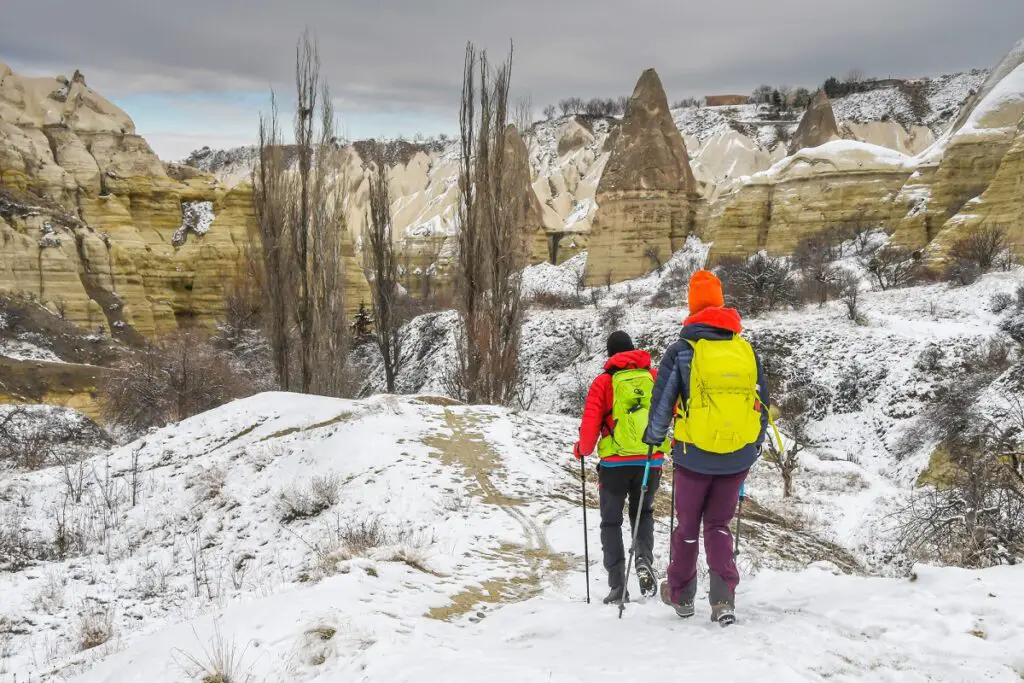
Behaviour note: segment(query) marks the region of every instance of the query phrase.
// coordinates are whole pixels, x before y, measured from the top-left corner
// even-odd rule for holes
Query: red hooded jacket
[[[605,372],[598,376],[592,383],[587,396],[581,423],[578,446],[578,453],[582,456],[590,455],[594,450],[600,438],[610,434],[614,426],[612,422],[611,413],[614,400],[613,391],[612,372],[617,370],[636,369],[650,369],[652,378],[657,379],[657,369],[651,369],[651,357],[647,351],[635,350],[616,354],[608,359],[604,367]]]

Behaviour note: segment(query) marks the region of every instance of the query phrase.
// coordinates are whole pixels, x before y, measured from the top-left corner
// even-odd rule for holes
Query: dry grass
[[[175,651],[174,658],[179,667],[191,678],[197,678],[203,683],[246,683],[252,679],[251,666],[245,668],[244,661],[248,646],[239,650],[234,641],[223,637],[219,624],[215,624],[213,637],[205,647],[200,641],[200,652],[195,654],[179,650]],[[198,642],[198,635],[192,630]]]
[[[81,614],[78,629],[78,644],[81,651],[88,650],[99,646],[109,641],[113,635],[113,612],[109,606],[103,606]]]
[[[339,490],[341,485],[337,475],[333,474],[322,476],[315,476],[311,478],[305,488],[294,487],[281,491],[277,503],[277,508],[279,516],[282,522],[287,523],[298,520],[314,518],[335,505],[339,499]]]

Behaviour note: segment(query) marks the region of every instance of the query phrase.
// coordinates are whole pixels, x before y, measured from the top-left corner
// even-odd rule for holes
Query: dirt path
[[[452,431],[451,437],[439,435],[422,440],[424,444],[437,451],[438,457],[447,465],[459,467],[476,485],[477,490],[469,492],[480,496],[483,504],[498,507],[522,528],[522,543],[503,544],[495,550],[480,552],[480,557],[507,567],[512,572],[512,577],[487,580],[465,589],[451,598],[451,605],[430,610],[426,616],[449,621],[470,612],[482,603],[506,602],[526,599],[540,592],[540,577],[550,572],[566,571],[569,561],[563,556],[552,552],[547,538],[545,526],[523,510],[527,500],[504,493],[495,482],[504,478],[505,472],[501,455],[490,447],[480,428],[489,418],[478,414],[470,415],[462,411],[446,409],[444,414],[446,427]]]

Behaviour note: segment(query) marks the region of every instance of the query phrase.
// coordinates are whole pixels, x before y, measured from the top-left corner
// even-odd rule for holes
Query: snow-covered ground
[[[646,679],[671,671],[700,680],[742,681],[757,673],[774,681],[1015,681],[1024,671],[1021,569],[1014,567],[975,572],[917,567],[911,578],[870,578],[843,574],[814,534],[767,536],[764,522],[745,521],[738,626],[726,632],[709,623],[703,603],[695,619],[684,623],[656,601],[632,603],[620,623],[613,608],[586,603],[578,481],[569,452],[576,426],[575,419],[494,408],[456,406],[440,398],[381,396],[359,402],[271,392],[229,404],[87,461],[80,505],[61,467],[6,478],[0,494],[5,529],[20,528],[31,541],[72,544],[65,558],[38,560],[0,576],[0,681],[63,680],[102,683],[209,681],[472,681],[484,673],[495,681],[564,681]],[[590,510],[591,595],[599,599],[604,588],[595,509]],[[663,492],[656,538],[658,570],[665,567],[667,493]],[[796,564],[777,561],[795,537],[813,551]],[[218,658],[235,660],[223,679],[211,678]],[[755,501],[770,486],[763,472],[750,485]],[[588,499],[593,506],[597,493],[591,480]],[[99,645],[79,652],[90,636]]]
[[[601,369],[607,332],[622,328],[657,358],[676,338],[685,310],[685,274],[704,264],[710,246],[693,239],[657,273],[608,287],[580,288],[585,253],[559,266],[545,264],[526,269],[526,293],[580,297],[570,309],[530,310],[522,335],[526,409],[462,406],[440,396],[451,368],[453,313],[429,314],[414,321],[413,362],[401,376],[406,397],[377,396],[357,401],[269,392],[237,401],[108,451],[92,448],[60,454],[57,467],[4,473],[0,486],[0,683],[29,680],[132,681],[203,681],[219,651],[234,649],[236,681],[331,681],[476,680],[482,671],[495,680],[644,680],[671,670],[703,680],[748,680],[755,672],[778,681],[1015,681],[1024,673],[1024,620],[1016,606],[1024,597],[1024,570],[1014,566],[981,571],[932,568],[891,561],[899,516],[935,444],[905,442],[939,382],[964,371],[969,353],[997,334],[1000,317],[987,306],[996,293],[1012,294],[1024,280],[1020,272],[989,274],[968,288],[934,284],[881,292],[865,287],[860,322],[850,322],[840,301],[745,320],[746,332],[781,382],[800,378],[818,387],[816,415],[791,498],[783,498],[780,475],[762,461],[751,473],[740,563],[739,626],[726,632],[709,623],[705,606],[687,623],[653,600],[632,605],[620,623],[611,608],[586,603],[578,468],[570,456],[582,393]],[[588,481],[590,592],[599,599],[604,590],[594,481]],[[666,570],[669,496],[663,489],[657,505],[656,570]],[[852,250],[839,263],[866,276]]]

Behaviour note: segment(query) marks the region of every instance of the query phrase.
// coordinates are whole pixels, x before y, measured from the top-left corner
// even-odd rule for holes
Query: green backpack
[[[615,455],[625,456],[646,455],[649,446],[643,443],[642,438],[647,427],[654,381],[649,369],[618,370],[612,375],[613,403],[611,414],[614,425],[612,433],[602,438],[598,444],[598,454],[601,459]],[[656,452],[667,453],[670,448],[670,440],[666,439]]]

